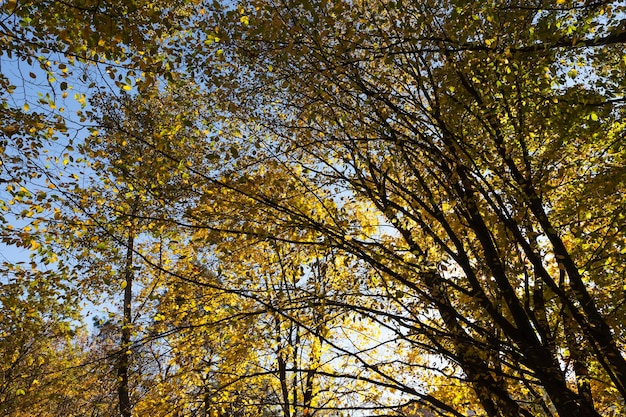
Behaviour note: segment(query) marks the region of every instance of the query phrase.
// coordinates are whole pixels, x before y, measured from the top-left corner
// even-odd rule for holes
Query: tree
[[[100,178],[90,193],[64,186],[64,195],[77,211],[75,226],[83,235],[3,233],[5,242],[38,248],[47,238],[75,251],[87,271],[106,271],[110,259],[126,285],[118,372],[136,410],[146,413],[169,400],[168,415],[267,413],[290,416],[365,410],[388,415],[422,414],[508,416],[594,416],[623,414],[626,388],[623,323],[624,204],[623,83],[624,6],[617,2],[578,3],[559,0],[526,4],[455,1],[410,3],[377,0],[352,2],[248,0],[236,4],[182,3],[159,11],[147,2],[137,9],[123,1],[76,9],[94,24],[81,30],[82,22],[71,18],[65,31],[56,22],[67,14],[38,4],[9,2],[9,20],[21,36],[3,36],[3,44],[27,43],[26,61],[44,44],[78,60],[118,59],[124,70],[109,66],[118,88],[131,91],[134,77],[144,81],[136,97],[94,98],[92,114],[105,135],[95,134],[81,150]],[[33,144],[66,129],[58,118],[26,117],[26,109],[6,104],[4,136],[14,141],[15,164],[34,162],[17,127],[32,121]],[[53,206],[33,203],[23,183],[32,170],[27,168],[6,188],[15,200],[54,218]],[[144,269],[141,299],[152,318],[137,326],[128,303],[140,263]],[[133,365],[142,372],[131,382],[128,351],[139,353]],[[31,11],[42,14],[41,25],[24,20]],[[90,293],[99,281],[88,279],[82,292]],[[131,11],[136,21],[116,15],[117,9]],[[166,74],[158,88],[150,71]],[[63,38],[77,35],[79,51]],[[54,111],[52,94],[41,101]],[[341,392],[337,381],[354,383]],[[65,281],[51,280],[49,285],[59,289]],[[166,15],[174,18],[171,26],[160,21]],[[1,88],[13,93],[6,76]],[[41,70],[51,71],[45,58]]]
[[[621,164],[622,99],[619,51],[624,38],[621,5],[604,3],[577,7],[564,2],[527,6],[459,2],[407,4],[392,2],[297,2],[286,4],[261,1],[240,4],[224,27],[227,50],[240,78],[225,69],[217,87],[229,103],[231,123],[237,118],[248,126],[245,137],[252,139],[267,137],[278,165],[294,174],[299,201],[275,199],[274,189],[249,187],[265,175],[259,171],[237,172],[238,182],[223,183],[275,213],[278,228],[298,228],[312,233],[302,243],[329,245],[355,255],[404,293],[411,293],[416,311],[393,293],[382,293],[392,304],[399,335],[425,354],[437,354],[460,367],[454,375],[472,386],[486,415],[595,415],[618,412],[625,392],[626,368],[621,341],[622,293],[609,290],[620,278],[623,222],[621,197],[614,197],[623,184]],[[384,219],[385,227],[374,231],[328,194],[333,187],[354,201],[373,206],[375,218]],[[455,414],[427,394],[415,392],[418,399],[443,412]],[[326,209],[326,218],[319,219],[303,200]]]
[[[5,263],[1,270],[1,278],[0,313],[1,317],[0,336],[0,355],[2,362],[0,369],[0,409],[3,414],[9,416],[19,416],[41,407],[42,411],[56,406],[51,398],[55,392],[54,387],[71,389],[74,375],[69,372],[64,374],[57,373],[58,369],[70,368],[77,363],[74,340],[79,333],[74,329],[70,321],[77,316],[70,290],[58,288],[52,285],[56,280],[37,270],[29,265],[9,265]],[[59,299],[66,299],[68,304],[59,303]]]
[[[77,272],[67,253],[72,243],[56,241],[62,218],[61,202],[75,188],[79,170],[69,169],[76,156],[74,146],[84,137],[80,129],[88,116],[86,97],[96,80],[102,86],[102,73],[106,73],[118,89],[131,90],[135,85],[150,86],[158,75],[163,75],[169,65],[166,50],[159,47],[159,41],[173,35],[177,31],[169,24],[190,17],[186,1],[168,5],[166,16],[152,4],[122,1],[98,4],[39,1],[7,1],[0,5],[0,180],[2,186],[0,204],[0,242],[8,248],[6,261],[2,265],[2,316],[6,318],[1,352],[6,364],[3,386],[6,394],[2,399],[0,407],[7,415],[26,410],[36,402],[41,404],[41,416],[46,412],[71,415],[59,397],[47,389],[55,380],[59,391],[67,390],[66,395],[75,394],[64,382],[76,384],[72,370],[82,358],[70,338],[77,337],[79,302],[90,297],[97,288],[76,286]],[[25,264],[15,254],[15,247],[31,249],[31,262]],[[41,389],[30,388],[27,381],[37,381]],[[63,374],[64,378],[44,378],[40,375]],[[56,397],[59,407],[44,407]],[[69,401],[78,409],[80,403]]]
[[[192,142],[201,129],[190,121],[197,120],[201,109],[197,106],[189,113],[183,98],[190,100],[193,95],[192,89],[187,89],[184,95],[175,93],[152,96],[146,91],[142,99],[125,96],[95,96],[92,102],[99,112],[94,118],[101,132],[94,128],[90,137],[81,145],[80,150],[89,158],[86,169],[93,172],[89,186],[75,186],[66,196],[65,228],[58,228],[52,240],[72,248],[76,267],[83,279],[81,285],[88,294],[98,290],[110,296],[122,290],[120,321],[108,324],[119,329],[118,348],[108,353],[104,361],[115,360],[117,399],[120,415],[130,417],[141,393],[152,381],[149,366],[145,369],[144,358],[151,353],[141,349],[150,330],[156,294],[160,293],[164,285],[162,274],[163,267],[178,250],[164,255],[164,247],[172,236],[163,219],[170,221],[189,198],[193,186],[187,174],[181,171],[181,166],[163,158],[159,148],[180,151],[180,142]],[[188,163],[203,156],[185,150],[176,153],[181,157],[188,157]],[[141,136],[150,146],[133,139]],[[160,111],[161,117],[151,120]]]

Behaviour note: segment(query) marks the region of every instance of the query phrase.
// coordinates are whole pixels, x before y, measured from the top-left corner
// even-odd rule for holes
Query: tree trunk
[[[132,297],[133,269],[134,232],[131,227],[129,231],[126,247],[126,258],[124,270],[124,284],[123,317],[122,324],[120,348],[120,358],[117,371],[118,381],[118,396],[120,413],[122,417],[131,417],[131,413],[132,407],[129,392],[129,377],[128,372],[129,368],[130,356],[132,313],[131,307]]]

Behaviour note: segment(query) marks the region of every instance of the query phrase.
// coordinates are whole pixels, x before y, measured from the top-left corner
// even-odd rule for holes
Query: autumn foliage
[[[626,414],[626,269],[626,154],[624,106],[626,13],[623,2],[554,0],[518,2],[446,1],[243,0],[239,2],[184,0],[163,4],[146,1],[11,1],[0,5],[0,249],[0,414],[10,416],[283,416],[549,416],[572,417],[615,416]]]

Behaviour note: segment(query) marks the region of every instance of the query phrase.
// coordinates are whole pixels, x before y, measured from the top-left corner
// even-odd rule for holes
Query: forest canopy
[[[163,4],[142,0],[3,1],[0,14],[0,414],[8,416],[206,416],[215,417],[406,416],[567,417],[620,416],[626,414],[626,97],[626,12],[624,2],[555,0],[510,1],[244,0],[237,2],[178,0]]]

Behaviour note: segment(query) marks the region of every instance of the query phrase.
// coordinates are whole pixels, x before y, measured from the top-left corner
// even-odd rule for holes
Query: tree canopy
[[[0,237],[5,253],[0,276],[0,355],[4,358],[0,383],[0,410],[8,416],[253,416],[307,417],[312,416],[618,416],[626,413],[626,270],[626,154],[624,101],[626,14],[622,2],[555,0],[520,2],[446,1],[246,0],[234,2],[183,0],[165,5],[142,1],[17,1],[4,1],[0,18],[0,194]]]

